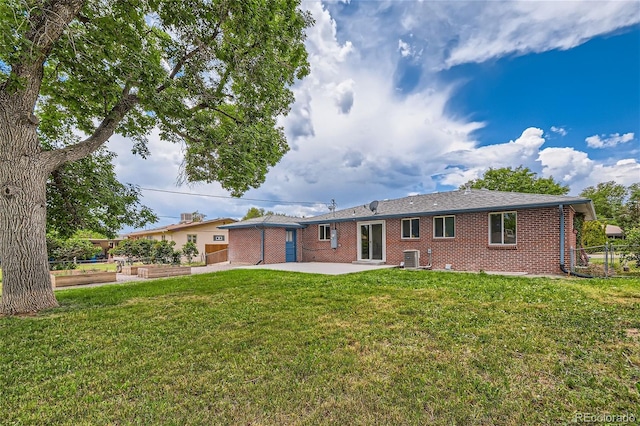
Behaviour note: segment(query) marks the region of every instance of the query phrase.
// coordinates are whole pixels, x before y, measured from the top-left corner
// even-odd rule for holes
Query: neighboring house
[[[624,238],[624,234],[621,228],[617,226],[613,225],[606,225],[605,233],[606,233],[607,238],[616,239],[622,239]]]
[[[597,217],[590,199],[576,197],[477,190],[456,191],[412,196],[399,199],[373,202],[369,205],[353,207],[310,218],[293,218],[281,216],[269,216],[239,222],[221,227],[229,230],[229,259],[232,263],[331,262],[354,262],[400,264],[404,262],[430,268],[476,271],[526,272],[536,274],[558,274],[569,268],[570,248],[576,247],[576,234],[573,227],[575,214],[583,215],[585,220],[593,220]]]
[[[89,238],[88,240],[95,246],[101,248],[102,252],[98,257],[109,258],[109,250],[117,246],[122,240],[122,238],[110,239],[103,239]]]
[[[164,240],[169,241],[175,241],[175,250],[181,250],[184,244],[188,242],[192,242],[196,244],[199,254],[198,258],[204,258],[205,255],[226,250],[228,246],[228,230],[219,227],[236,222],[236,219],[226,218],[219,218],[210,220],[196,221],[190,220],[190,215],[186,214],[182,214],[183,219],[180,223],[147,230],[137,231],[127,234],[123,237],[131,239],[147,239],[160,241]],[[207,256],[207,263],[214,263],[226,260],[226,255],[223,260],[216,256]]]

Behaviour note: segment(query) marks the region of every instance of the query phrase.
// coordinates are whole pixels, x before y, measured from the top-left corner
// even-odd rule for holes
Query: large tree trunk
[[[0,314],[11,315],[21,313],[35,312],[52,307],[58,306],[51,286],[46,247],[46,183],[50,170],[43,158],[36,132],[37,121],[33,115],[26,115],[18,108],[12,108],[10,102],[0,94],[0,183],[0,266],[2,270],[2,295],[0,301]]]

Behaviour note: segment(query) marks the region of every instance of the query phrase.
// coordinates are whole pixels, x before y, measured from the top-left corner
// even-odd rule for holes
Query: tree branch
[[[209,44],[204,42],[200,42],[198,46],[189,52],[188,52],[181,58],[177,61],[168,77],[172,81],[184,66],[188,60],[204,49]],[[218,24],[213,34],[209,39],[212,41],[216,39],[220,33],[220,27],[222,23],[222,19]],[[156,93],[160,93],[168,87],[165,82],[156,89]]]
[[[30,52],[23,52],[18,62],[11,64],[11,71],[17,78],[28,82],[22,94],[23,108],[32,110],[38,97],[43,76],[43,70],[44,64],[54,45],[61,37],[71,21],[77,17],[85,3],[85,0],[50,0],[43,4],[41,11],[32,13],[29,17],[30,28],[25,35],[25,39],[31,42]]]
[[[129,88],[125,88],[123,95],[119,102],[114,106],[99,126],[95,130],[92,135],[83,141],[60,149],[42,152],[42,157],[46,167],[51,171],[55,170],[63,164],[81,159],[89,155],[105,143],[113,134],[120,123],[128,112],[133,109],[140,99],[135,95],[128,93]]]
[[[205,47],[206,47],[204,43],[202,43],[191,51],[187,53],[181,58],[178,61],[174,66],[171,72],[168,77],[172,81],[180,71],[187,61],[201,51]],[[157,93],[160,93],[168,87],[166,83],[161,84],[156,90]]]
[[[237,124],[243,124],[243,121],[233,116],[218,108],[214,108],[211,110],[213,110],[220,113],[225,116],[231,119]]]

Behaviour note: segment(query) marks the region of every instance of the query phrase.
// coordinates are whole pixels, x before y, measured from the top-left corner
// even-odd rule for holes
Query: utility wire
[[[265,199],[243,198],[234,197],[230,196],[226,196],[206,194],[184,192],[149,188],[139,187],[140,190],[149,191],[184,195],[197,196],[213,198],[231,199],[238,200],[248,201],[265,202],[285,204],[299,205],[301,204],[310,205],[327,204],[322,202],[296,201],[267,200]]]

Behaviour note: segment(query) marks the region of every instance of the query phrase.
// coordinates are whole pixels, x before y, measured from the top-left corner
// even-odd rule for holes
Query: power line
[[[296,201],[266,200],[268,199],[241,198],[229,196],[194,193],[175,191],[158,189],[150,188],[138,187],[142,190],[149,191],[182,195],[196,196],[214,198],[230,199],[248,201],[265,202],[296,205],[303,204],[308,205],[327,204],[322,202]]]

